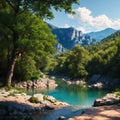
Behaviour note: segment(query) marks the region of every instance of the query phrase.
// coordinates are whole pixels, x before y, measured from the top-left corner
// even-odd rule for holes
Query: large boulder
[[[95,100],[93,107],[94,106],[100,106],[107,105],[111,105],[115,104],[120,103],[120,99],[117,97],[115,93],[109,93],[107,94],[103,97]]]
[[[38,98],[39,101],[43,101],[43,95],[41,94],[34,94],[34,97]]]

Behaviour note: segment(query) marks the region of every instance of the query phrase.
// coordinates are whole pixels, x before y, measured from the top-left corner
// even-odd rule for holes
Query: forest
[[[78,45],[76,46],[71,50],[67,52],[57,55],[55,55],[49,59],[49,60],[48,64],[44,70],[47,71],[49,71],[50,74],[57,74],[65,76],[69,76],[72,79],[78,78],[79,79],[88,78],[94,74],[107,75],[114,78],[120,78],[120,69],[119,71],[120,65],[120,31],[117,31],[117,32],[108,37],[104,39],[99,43],[87,46],[82,46]]]
[[[120,69],[119,71],[120,65],[120,30],[100,42],[92,45],[87,46],[83,46],[77,45],[71,50],[58,54],[56,54],[55,47],[57,43],[55,34],[54,36],[48,26],[44,21],[43,18],[51,19],[53,16],[49,4],[52,4],[55,8],[57,10],[65,9],[65,12],[72,13],[71,4],[75,3],[77,4],[76,0],[65,6],[62,6],[62,0],[60,3],[49,3],[48,1],[46,8],[46,12],[40,12],[40,9],[44,8],[37,8],[36,3],[32,4],[33,3],[18,3],[20,2],[13,3],[6,1],[0,3],[0,59],[0,77],[4,79],[4,83],[11,84],[12,79],[16,81],[24,81],[28,80],[37,79],[43,76],[43,74],[69,76],[71,80],[78,79],[85,79],[95,74],[107,75],[114,78],[120,78]],[[31,8],[33,12],[29,11],[29,7]],[[59,6],[55,5],[59,4]]]

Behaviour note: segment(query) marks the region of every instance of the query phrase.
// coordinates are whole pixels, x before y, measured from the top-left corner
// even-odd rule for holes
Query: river
[[[71,105],[68,107],[63,108],[56,110],[54,110],[49,113],[46,114],[42,116],[36,116],[36,120],[57,120],[59,116],[65,116],[65,118],[69,118],[77,115],[80,115],[83,110],[84,109],[92,106],[94,102],[95,99],[101,97],[107,93],[108,91],[92,89],[83,89],[79,88],[74,85],[75,86],[69,87],[71,88],[67,87],[57,87],[57,88],[53,90],[37,91],[37,93],[43,93],[47,95],[53,96],[54,97],[58,100],[69,103]]]

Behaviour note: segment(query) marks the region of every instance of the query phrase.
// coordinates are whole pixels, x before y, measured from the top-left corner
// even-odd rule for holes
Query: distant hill
[[[88,33],[89,36],[90,34],[90,36],[98,41],[101,41],[103,39],[116,32],[117,30],[110,28],[106,28],[108,29],[105,29],[101,31]]]
[[[95,39],[94,39],[87,34],[85,34],[81,31],[79,31],[72,27],[68,28],[59,28],[50,24],[47,25],[52,29],[53,34],[55,34],[58,42],[59,43],[66,49],[72,49],[75,45],[79,44],[80,45],[88,45],[92,44],[96,42]]]

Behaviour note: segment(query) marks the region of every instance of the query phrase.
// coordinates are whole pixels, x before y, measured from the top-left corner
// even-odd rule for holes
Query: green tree
[[[36,51],[40,54],[41,54],[41,51],[47,50],[53,45],[47,43],[51,43],[51,40],[54,39],[50,32],[49,30],[49,32],[43,29],[44,26],[47,27],[44,25],[43,26],[40,24],[44,24],[37,16],[39,16],[42,18],[48,18],[50,19],[54,17],[52,11],[53,8],[58,11],[60,11],[63,9],[66,11],[64,12],[73,13],[72,9],[72,5],[73,3],[78,4],[78,0],[57,0],[53,1],[47,0],[0,0],[0,28],[1,38],[2,40],[6,40],[8,44],[7,48],[8,50],[7,55],[8,53],[8,70],[6,80],[8,86],[9,84],[10,86],[14,71],[14,69],[15,65],[18,58],[18,57],[26,51],[36,50],[40,48],[42,50],[40,51]],[[46,38],[48,41],[50,42],[46,42]],[[48,39],[49,37],[49,41]]]
[[[19,57],[24,57],[25,54],[32,57],[34,60],[38,58],[37,57],[41,55],[42,56],[43,54],[46,55],[55,51],[54,47],[55,43],[56,43],[54,37],[51,32],[48,28],[46,24],[38,17],[29,12],[25,12],[21,14],[20,14],[16,17],[17,21],[11,22],[10,21],[9,26],[13,29],[15,29],[12,31],[11,29],[6,35],[11,37],[8,39],[5,39],[5,33],[7,32],[4,30],[8,28],[5,25],[4,29],[3,33],[4,33],[2,37],[3,37],[3,41],[6,41],[6,43],[9,39],[9,41],[10,44],[6,45],[9,46],[9,50],[8,65],[8,71],[7,78],[8,84],[11,84],[11,80],[12,78],[15,65],[16,62]],[[8,25],[7,19],[6,21],[5,19],[4,21],[5,17],[2,22],[2,23],[7,24]],[[6,14],[10,14],[12,17],[11,12],[6,13]],[[4,24],[1,24],[1,25],[2,26]],[[6,17],[8,15],[4,16]],[[13,31],[14,31],[16,32],[14,33]],[[2,18],[4,17],[3,15]],[[5,13],[3,14],[5,15]]]
[[[69,75],[70,75],[71,78],[83,78],[87,76],[88,74],[87,69],[86,71],[86,66],[88,62],[90,59],[90,57],[88,51],[83,47],[79,46],[75,46],[74,48],[70,53],[66,60],[67,67],[68,71],[67,69]]]

